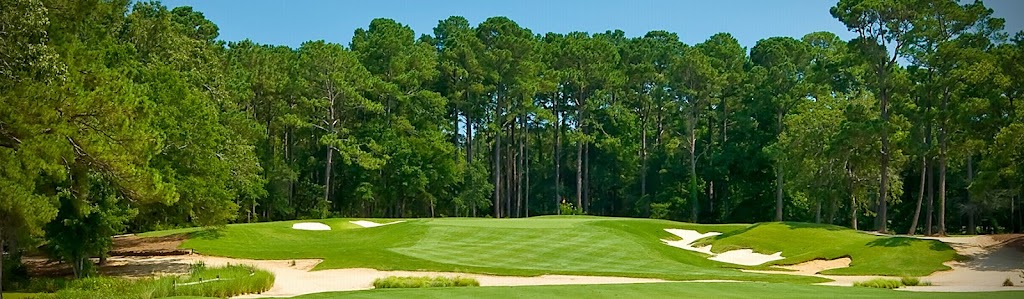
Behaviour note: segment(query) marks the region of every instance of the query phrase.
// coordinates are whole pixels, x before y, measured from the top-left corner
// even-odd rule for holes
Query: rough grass
[[[189,275],[165,277],[156,279],[133,279],[114,277],[92,277],[74,280],[58,279],[33,279],[39,282],[29,287],[36,288],[24,290],[37,293],[12,298],[62,299],[67,298],[127,298],[137,299],[160,298],[175,296],[195,296],[223,298],[252,293],[261,293],[273,286],[274,276],[270,273],[247,266],[231,265],[225,267],[207,268],[202,266],[194,267]],[[202,283],[184,285],[179,284],[206,281]]]
[[[431,277],[427,276],[415,277],[406,277],[390,276],[383,278],[378,278],[373,282],[373,286],[378,289],[391,288],[417,288],[440,287],[458,287],[479,286],[479,283],[476,279],[464,277],[447,277],[441,276]]]
[[[533,286],[509,287],[450,288],[401,289],[384,289],[363,291],[323,293],[292,297],[296,299],[352,299],[401,298],[435,298],[442,299],[455,298],[576,298],[599,299],[643,298],[647,299],[662,298],[827,298],[916,298],[924,299],[973,298],[995,299],[1024,297],[1024,292],[956,293],[942,293],[908,292],[883,289],[809,285],[798,284],[745,282],[737,283],[681,283],[589,285]]]
[[[924,276],[938,271],[950,269],[942,263],[958,258],[956,252],[946,244],[938,241],[901,237],[887,237],[868,234],[838,226],[784,222],[774,222],[757,224],[747,228],[726,233],[700,242],[713,245],[713,252],[721,252],[741,248],[750,248],[758,252],[769,254],[781,251],[785,259],[773,262],[772,264],[795,264],[817,259],[834,259],[849,256],[852,260],[850,267],[823,271],[822,274],[849,275]]]

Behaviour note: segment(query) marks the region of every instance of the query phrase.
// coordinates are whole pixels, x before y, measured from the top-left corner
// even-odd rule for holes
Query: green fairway
[[[187,232],[192,235],[182,246],[206,255],[259,259],[291,259],[316,258],[325,260],[316,269],[354,268],[361,267],[385,270],[424,270],[513,275],[571,274],[661,278],[674,280],[719,279],[750,281],[811,283],[823,281],[815,277],[745,273],[735,269],[744,267],[708,260],[704,255],[664,245],[660,240],[673,237],[664,228],[684,228],[702,232],[713,231],[742,236],[751,232],[747,224],[705,225],[646,219],[591,217],[535,217],[523,219],[470,219],[458,218],[412,219],[402,223],[372,228],[358,228],[346,219],[316,220],[332,227],[332,231],[303,231],[290,228],[295,221],[229,225],[223,228],[191,231],[166,231],[147,233],[142,236],[153,236]],[[948,260],[944,247],[909,246],[896,252],[919,258],[908,259],[917,270]],[[806,241],[830,245],[833,231],[823,228],[807,229],[817,233],[808,235]],[[840,255],[860,256],[859,252],[845,251],[864,249],[835,242],[834,250]],[[841,237],[855,232],[838,231]],[[863,235],[878,240],[892,239]],[[891,265],[875,265],[883,269]],[[873,261],[860,261],[869,265]]]
[[[783,223],[761,223],[745,229],[732,231],[702,242],[713,245],[713,252],[719,252],[742,248],[750,248],[762,253],[771,253],[782,251],[785,259],[774,262],[774,264],[793,264],[818,259],[832,259],[849,256],[852,260],[850,267],[824,271],[823,274],[856,275],[924,276],[936,271],[950,269],[942,263],[956,258],[957,254],[951,247],[939,241],[900,237],[885,237],[873,235],[837,226],[787,222]]]
[[[341,292],[323,293],[292,297],[298,299],[361,299],[384,298],[586,298],[590,299],[607,298],[613,299],[630,298],[926,298],[931,299],[954,298],[984,298],[988,299],[1009,298],[1022,298],[1024,292],[952,293],[930,293],[899,291],[882,289],[822,286],[776,283],[685,283],[674,283],[548,286],[446,288],[412,289],[386,289],[351,292]]]

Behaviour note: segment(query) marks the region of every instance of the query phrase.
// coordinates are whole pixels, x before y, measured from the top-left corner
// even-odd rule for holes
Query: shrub
[[[856,287],[866,287],[877,288],[894,289],[898,288],[903,285],[900,280],[896,280],[877,278],[879,279],[874,279],[866,281],[860,282],[855,282],[853,285]]]
[[[563,202],[559,205],[560,215],[583,215],[582,210],[574,206],[574,205],[563,200]]]
[[[376,279],[373,284],[375,288],[416,288],[439,287],[456,287],[479,286],[479,282],[476,279],[463,277],[447,277],[441,276],[431,277],[427,276],[419,277],[408,277],[388,276],[390,277]]]
[[[1001,286],[1014,286],[1014,284],[1009,278],[1005,279]]]
[[[904,286],[916,286],[921,285],[921,281],[918,278],[914,277],[902,277],[900,281]]]

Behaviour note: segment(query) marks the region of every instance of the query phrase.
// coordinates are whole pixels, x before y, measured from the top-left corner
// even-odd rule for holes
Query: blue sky
[[[390,18],[410,26],[418,34],[430,34],[438,21],[453,15],[465,16],[474,26],[492,16],[506,16],[536,33],[556,32],[563,33],[574,31],[597,32],[619,28],[629,36],[639,36],[651,30],[664,30],[677,33],[683,41],[689,44],[699,43],[717,32],[730,32],[743,46],[751,47],[760,39],[775,36],[799,36],[816,31],[832,31],[847,40],[853,36],[841,23],[831,17],[828,10],[837,1],[803,0],[779,0],[775,1],[743,0],[679,1],[636,0],[632,1],[540,0],[499,1],[473,0],[424,1],[398,0],[337,1],[282,0],[219,1],[171,0],[162,2],[168,7],[191,6],[202,12],[219,26],[221,39],[231,41],[250,39],[259,43],[296,47],[305,41],[321,39],[347,45],[355,29],[366,27],[373,18]],[[988,0],[986,5],[995,9],[995,15],[1006,19],[1008,32],[1024,31],[1024,21],[1020,16],[1024,9],[1024,0]]]

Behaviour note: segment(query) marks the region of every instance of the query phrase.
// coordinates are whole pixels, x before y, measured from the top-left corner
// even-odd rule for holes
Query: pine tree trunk
[[[933,232],[934,204],[934,196],[935,190],[934,185],[935,179],[934,164],[935,160],[933,157],[929,157],[930,162],[928,167],[927,184],[927,196],[928,200],[925,233],[925,235],[931,236]]]
[[[576,209],[582,209],[583,188],[582,177],[583,161],[582,157],[583,153],[583,140],[577,140],[576,171]],[[579,130],[581,125],[579,120],[577,120],[578,125],[576,130]],[[578,117],[582,117],[582,112],[578,112]]]
[[[333,147],[329,146],[327,151],[325,175],[324,195],[323,202],[325,209],[330,199],[331,181],[333,162]],[[326,210],[321,210],[321,219],[326,218]]]
[[[493,170],[494,180],[493,212],[495,218],[500,218],[501,214],[501,196],[502,192],[501,175],[501,138],[502,130],[500,127],[501,121],[497,120],[499,127],[495,133],[495,137],[493,153],[493,160],[494,166]],[[500,104],[497,111],[498,119],[500,119]]]
[[[518,142],[518,146],[516,158],[516,182],[517,186],[516,199],[516,217],[520,217],[524,214],[522,212],[523,194],[523,161],[524,157],[523,153],[524,149],[523,139],[524,133],[524,128],[520,125],[517,138]],[[521,123],[524,118],[521,114],[519,118]]]
[[[689,172],[690,184],[689,189],[691,205],[691,222],[696,223],[698,222],[699,212],[699,206],[697,192],[696,161],[695,149],[696,141],[695,122],[696,120],[695,111],[690,111],[688,114],[688,120],[687,124],[689,136],[688,144],[689,143],[688,151],[689,153]]]
[[[3,223],[0,223],[0,299],[4,298],[3,297],[3,281],[4,257],[6,241],[4,234],[3,227]]]
[[[530,217],[529,213],[530,185],[530,159],[529,152],[530,154],[529,143],[529,124],[528,120],[524,120],[525,126],[526,127],[523,135],[524,137],[524,146],[523,150],[524,160],[523,168],[524,174],[524,196],[525,206],[524,213],[525,217]]]
[[[939,207],[937,223],[938,225],[938,234],[944,237],[946,233],[945,224],[946,182],[948,139],[947,117],[943,115],[943,119],[941,123],[940,134],[940,154],[939,161],[940,165],[939,176]],[[949,91],[948,87],[944,92],[942,107],[943,113],[948,113],[948,107]]]
[[[968,154],[967,159],[967,184],[965,192],[965,206],[970,207],[967,211],[968,213],[968,226],[967,233],[970,235],[975,235],[977,232],[975,220],[976,216],[976,206],[971,202],[969,188],[973,181],[974,174],[973,173],[973,155]]]
[[[883,89],[881,95],[881,101],[880,105],[882,122],[881,139],[881,153],[880,174],[881,174],[879,191],[878,206],[878,216],[879,222],[877,231],[883,233],[887,233],[887,203],[889,184],[888,179],[889,175],[888,172],[890,160],[888,129],[889,116],[888,105],[889,98],[888,91]]]
[[[556,103],[555,114],[555,139],[553,152],[554,162],[554,204],[555,214],[560,214],[561,193],[560,174],[561,167],[560,166],[561,157],[560,153],[561,137],[561,128],[563,127],[562,123],[565,119],[560,118],[560,113],[557,108],[557,104]]]
[[[910,235],[915,235],[917,230],[918,223],[925,191],[926,184],[927,164],[927,158],[924,156],[922,156],[921,161],[921,172],[918,197],[915,211],[912,219],[910,228],[907,234]]]
[[[581,207],[581,213],[589,213],[591,204],[592,204],[590,196],[590,189],[589,184],[590,180],[589,171],[589,142],[584,145],[583,160],[584,158],[583,171],[583,197],[584,203]]]
[[[775,165],[776,175],[776,193],[775,191],[776,206],[775,221],[783,221],[783,195],[784,181],[782,165],[782,161],[776,161],[776,167]],[[783,114],[780,109],[777,113],[777,136],[782,134],[783,128],[782,130],[783,123]]]
[[[645,206],[650,205],[646,202],[647,186],[647,150],[647,136],[646,119],[643,119],[641,126],[641,141],[640,158],[641,162],[640,177],[640,202]],[[645,212],[643,216],[649,216]],[[629,207],[623,207],[627,209]]]
[[[506,191],[503,214],[504,218],[511,218],[513,210],[512,201],[517,187],[514,178],[515,170],[513,144],[514,146],[514,134],[510,134],[509,136],[506,136],[509,141],[506,145],[505,163],[506,163],[505,177]]]

